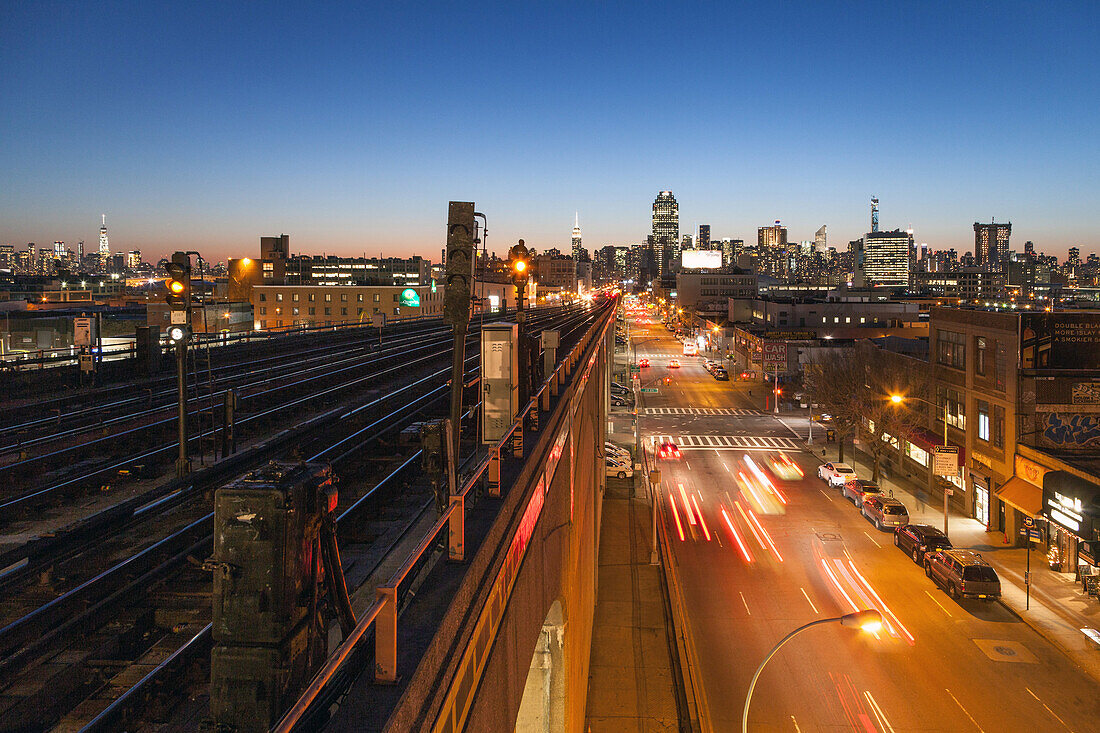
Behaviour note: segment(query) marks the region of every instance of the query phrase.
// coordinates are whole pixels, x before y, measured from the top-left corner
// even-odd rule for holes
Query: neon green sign
[[[400,295],[400,306],[419,307],[420,303],[419,295],[415,289],[411,288],[405,288]]]

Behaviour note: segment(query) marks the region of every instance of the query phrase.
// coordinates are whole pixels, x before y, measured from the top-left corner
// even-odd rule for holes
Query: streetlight
[[[827,623],[838,622],[845,627],[858,628],[870,633],[875,633],[881,628],[882,620],[880,612],[874,609],[867,609],[846,614],[842,616],[816,620],[798,627],[788,634],[773,647],[756,670],[749,687],[744,704],[742,724],[742,733],[748,733],[748,718],[749,708],[753,692],[758,679],[767,662],[772,658],[785,643],[799,633],[811,627]]]
[[[926,399],[915,397],[908,397],[898,394],[893,394],[890,397],[892,404],[899,405],[906,400],[915,400],[938,408],[938,405]],[[948,515],[949,493],[950,489],[946,484],[944,488],[943,505],[943,510],[944,534],[948,535],[948,526],[949,522]],[[944,431],[943,440],[945,449],[948,445],[948,438],[947,433],[948,401],[945,397],[943,416]],[[934,462],[931,477],[931,481],[930,492],[934,485],[935,481]]]

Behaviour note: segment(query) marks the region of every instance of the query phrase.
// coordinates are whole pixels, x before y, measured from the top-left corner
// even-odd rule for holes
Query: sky
[[[1039,250],[1063,257],[1069,246],[1100,252],[1100,61],[1100,3],[1088,2],[707,2],[301,3],[281,2],[98,3],[0,0],[0,243],[47,245],[54,240],[97,246],[100,214],[106,214],[113,251],[140,249],[148,262],[177,249],[199,250],[209,260],[257,254],[259,236],[289,233],[292,252],[440,257],[449,199],[472,201],[488,218],[488,248],[502,253],[520,237],[536,249],[567,249],[576,211],[588,249],[641,241],[650,231],[652,202],[659,190],[672,190],[679,202],[681,233],[709,223],[713,236],[755,240],[756,228],[781,219],[793,240],[810,239],[822,223],[839,249],[869,229],[871,195],[879,197],[882,228],[914,228],[916,240],[940,249],[972,250],[974,221],[1012,221],[1014,250],[1031,239]]]

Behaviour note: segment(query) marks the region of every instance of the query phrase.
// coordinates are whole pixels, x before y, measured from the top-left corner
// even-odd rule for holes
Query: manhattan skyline
[[[1027,241],[1062,260],[1069,247],[1100,251],[1100,154],[1093,135],[1100,118],[1100,78],[1088,42],[1100,29],[1094,4],[1064,3],[1053,9],[1017,3],[956,5],[936,9],[812,4],[753,9],[671,5],[481,6],[466,11],[435,3],[364,9],[348,5],[316,13],[289,7],[198,5],[168,10],[129,2],[90,7],[49,2],[0,10],[0,95],[10,102],[0,124],[7,145],[0,147],[0,243],[97,242],[100,215],[106,212],[114,251],[138,249],[152,262],[175,249],[200,249],[209,260],[255,254],[260,236],[288,233],[294,252],[439,257],[448,199],[473,200],[489,217],[488,249],[502,252],[520,236],[536,249],[567,248],[578,210],[586,249],[645,241],[655,194],[670,189],[679,201],[681,232],[710,223],[713,238],[755,239],[756,228],[781,219],[793,241],[808,240],[822,223],[838,250],[870,229],[869,197],[878,195],[883,229],[914,227],[916,240],[937,249],[973,250],[973,222],[1013,221],[1013,249]]]

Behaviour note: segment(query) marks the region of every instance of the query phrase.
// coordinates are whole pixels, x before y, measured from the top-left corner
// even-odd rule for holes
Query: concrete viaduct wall
[[[613,311],[595,325],[592,341],[575,366],[572,380],[545,421],[538,441],[525,452],[527,458],[487,536],[471,562],[471,566],[428,650],[386,726],[388,730],[457,731],[582,731],[584,722],[595,597],[601,508],[605,483],[604,450]]]

